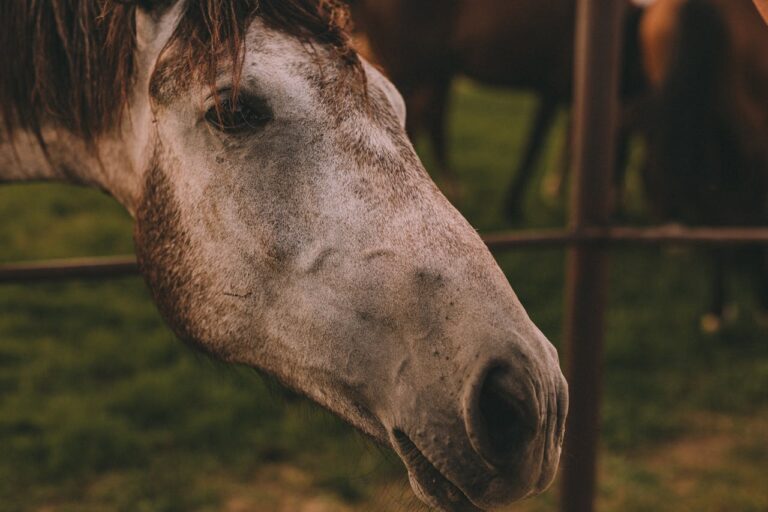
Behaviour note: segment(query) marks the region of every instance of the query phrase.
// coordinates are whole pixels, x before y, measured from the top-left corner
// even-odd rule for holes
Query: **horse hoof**
[[[701,330],[706,334],[715,334],[721,331],[723,325],[723,321],[722,317],[712,313],[709,313],[702,316],[700,323]]]

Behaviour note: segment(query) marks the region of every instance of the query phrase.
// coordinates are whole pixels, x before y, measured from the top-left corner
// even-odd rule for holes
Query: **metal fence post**
[[[575,58],[573,175],[570,210],[571,228],[576,230],[596,226],[605,226],[609,223],[618,110],[618,76],[621,40],[621,22],[625,0],[578,0],[577,7]],[[569,382],[571,402],[563,459],[561,507],[564,512],[591,512],[594,507],[596,483],[603,336],[607,281],[607,254],[604,245],[582,245],[570,249],[567,256],[566,313],[564,334],[565,346],[565,371]]]

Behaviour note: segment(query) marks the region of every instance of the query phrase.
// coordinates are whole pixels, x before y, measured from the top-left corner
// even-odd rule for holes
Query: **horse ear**
[[[137,48],[144,58],[155,60],[170,39],[183,11],[186,0],[136,0],[132,2],[136,7],[136,32]]]

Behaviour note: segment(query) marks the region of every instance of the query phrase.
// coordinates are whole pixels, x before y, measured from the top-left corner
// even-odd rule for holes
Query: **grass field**
[[[175,340],[159,318],[139,277],[112,281],[0,286],[0,512],[33,511],[43,512],[362,511],[422,510],[410,495],[399,460],[309,403],[274,388],[250,369],[226,367],[194,353]],[[706,254],[683,248],[617,250],[613,255],[605,366],[599,499],[601,511],[768,511],[768,334],[754,319],[756,308],[746,275],[736,275],[730,286],[738,315],[717,335],[701,334],[698,317],[707,301],[708,269]],[[132,252],[130,220],[113,201],[96,192],[53,185],[0,187],[0,259],[4,261]],[[452,137],[455,165],[466,188],[460,209],[480,231],[509,227],[502,217],[502,199],[534,105],[530,97],[486,90],[460,82],[453,107]],[[558,249],[498,254],[498,259],[536,324],[557,344],[562,322],[563,254]],[[563,205],[542,201],[539,189],[544,171],[557,163],[562,126],[550,143],[526,202],[527,226],[555,226],[563,224]],[[636,177],[630,175],[627,218],[646,223]],[[513,510],[555,511],[556,489]]]

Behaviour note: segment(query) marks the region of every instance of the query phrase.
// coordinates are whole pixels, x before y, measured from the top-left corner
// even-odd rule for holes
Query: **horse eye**
[[[218,108],[215,106],[211,107],[205,114],[205,118],[208,123],[216,129],[226,133],[238,133],[263,127],[266,123],[270,121],[272,116],[268,109],[265,105],[255,105],[241,99],[234,100],[230,99],[225,99],[219,104]]]

